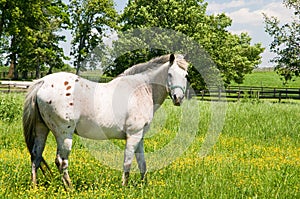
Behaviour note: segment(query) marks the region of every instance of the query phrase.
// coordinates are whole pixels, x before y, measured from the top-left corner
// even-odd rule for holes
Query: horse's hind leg
[[[62,175],[62,180],[64,184],[66,190],[71,189],[72,189],[71,179],[70,178],[68,172],[68,158],[71,151],[72,145],[72,133],[65,133],[63,134],[55,134],[56,139],[57,143],[57,153],[56,157],[55,162],[59,170]]]
[[[32,171],[32,179],[33,187],[36,187],[37,181],[37,171],[41,164],[42,159],[42,154],[44,150],[49,130],[43,123],[37,123],[36,126],[36,134],[34,138],[34,144],[31,153]]]

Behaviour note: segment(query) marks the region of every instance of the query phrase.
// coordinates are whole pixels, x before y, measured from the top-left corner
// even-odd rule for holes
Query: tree
[[[72,54],[75,58],[74,64],[76,68],[76,74],[78,74],[82,67],[83,62],[88,56],[96,47],[101,50],[103,42],[102,38],[108,33],[110,29],[116,28],[116,21],[117,13],[113,6],[113,0],[72,0],[71,3],[70,8],[72,24],[72,33],[73,37],[72,44]]]
[[[275,69],[277,73],[283,76],[284,84],[293,79],[293,77],[298,77],[300,74],[300,1],[296,0],[285,0],[284,3],[285,6],[291,9],[294,9],[294,18],[291,23],[287,23],[280,25],[280,21],[274,17],[269,17],[264,13],[265,25],[265,30],[273,39],[270,45],[270,51],[276,53],[276,56],[270,61],[276,63]]]
[[[33,25],[28,27],[30,28],[27,35],[24,36],[25,44],[27,41],[27,46],[23,45],[20,47],[21,53],[20,51],[19,65],[25,72],[29,70],[35,69],[37,78],[41,77],[40,76],[40,70],[43,69],[48,68],[48,73],[52,73],[53,68],[62,68],[64,65],[64,59],[68,59],[64,54],[63,49],[59,45],[59,41],[64,41],[65,37],[58,34],[60,30],[68,28],[69,24],[69,16],[67,12],[68,7],[63,3],[59,0],[50,0],[46,1],[40,1],[36,6],[34,15],[29,14],[28,19],[25,19],[25,21],[30,22],[32,17],[39,20]],[[32,68],[33,65],[36,68]]]
[[[225,29],[231,25],[231,19],[224,14],[207,16],[206,11],[207,4],[202,0],[155,0],[151,1],[143,0],[129,0],[128,4],[123,13],[120,20],[120,24],[122,24],[122,31],[126,31],[133,30],[137,28],[154,27],[159,27],[165,29],[171,29],[187,36],[200,43],[203,48],[211,57],[222,74],[224,81],[229,84],[232,80],[238,82],[242,82],[244,75],[251,72],[255,66],[259,64],[261,59],[260,55],[263,50],[260,44],[250,45],[251,38],[246,34],[236,35],[232,34]],[[156,56],[167,51],[159,49],[153,49],[146,47],[140,51],[128,52],[128,55],[121,57],[115,61],[114,66],[107,69],[121,71],[130,66],[125,63],[132,64],[132,61],[127,61],[123,59],[134,58],[140,61],[145,61],[153,56]],[[200,87],[201,78],[194,68],[194,72],[192,72],[192,82],[195,87]],[[141,57],[144,50],[144,59],[136,57]],[[167,35],[162,39],[167,40]]]
[[[67,13],[67,6],[59,0],[48,0],[44,1],[40,0],[30,1],[22,1],[4,0],[0,6],[1,12],[0,32],[3,43],[1,43],[2,50],[9,55],[11,71],[14,71],[14,78],[18,78],[18,71],[36,70],[36,76],[39,77],[39,72],[42,66],[50,67],[50,72],[53,67],[62,67],[64,57],[63,50],[58,45],[60,41],[64,40],[64,36],[57,35],[58,31],[66,27],[69,22],[69,17]]]

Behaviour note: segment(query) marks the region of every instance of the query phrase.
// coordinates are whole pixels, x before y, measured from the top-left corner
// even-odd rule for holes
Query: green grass
[[[294,81],[290,81],[287,85],[283,85],[283,81],[280,78],[282,77],[273,71],[255,70],[253,73],[249,74],[246,75],[244,81],[240,86],[249,86],[268,87],[294,87],[299,88],[300,86],[300,78],[295,78]],[[233,86],[237,86],[240,85],[233,82],[230,84]]]
[[[10,121],[0,121],[0,198],[151,198],[300,198],[300,119],[300,106],[295,104],[263,103],[228,103],[224,127],[217,143],[206,157],[200,157],[199,153],[211,121],[211,103],[198,101],[200,117],[198,128],[194,129],[195,138],[184,154],[162,169],[148,172],[147,184],[142,183],[139,179],[139,174],[135,173],[131,174],[129,186],[121,187],[121,180],[122,172],[105,165],[100,161],[87,149],[79,138],[75,135],[73,148],[70,158],[70,166],[69,171],[73,182],[74,190],[70,192],[64,192],[61,180],[54,163],[56,146],[53,135],[49,135],[44,155],[54,172],[53,178],[44,177],[39,173],[39,188],[34,190],[30,187],[30,159],[24,142],[20,117],[16,117]],[[154,152],[163,148],[177,136],[176,132],[182,132],[178,124],[181,120],[182,113],[181,109],[172,105],[170,101],[166,101],[155,119],[148,136],[145,141],[146,153]],[[188,112],[189,121],[198,117],[196,112]],[[158,162],[147,161],[149,167]],[[10,96],[1,94],[0,98],[10,98]],[[22,100],[21,96],[15,96],[15,100]],[[114,144],[122,146],[123,142],[117,142]]]

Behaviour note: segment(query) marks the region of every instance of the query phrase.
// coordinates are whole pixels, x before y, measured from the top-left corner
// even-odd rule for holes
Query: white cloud
[[[247,3],[243,0],[234,0],[228,3],[223,3],[209,2],[207,9],[208,12],[217,13],[219,13],[221,11],[227,10],[227,9],[243,7],[247,5],[249,3]]]
[[[285,22],[291,22],[293,14],[293,10],[286,8],[281,1],[276,2],[272,2],[265,4],[260,1],[261,7],[257,8],[260,4],[255,4],[254,5],[255,1],[248,1],[246,2],[242,0],[235,0],[225,3],[219,3],[213,2],[208,4],[208,11],[212,13],[218,13],[225,12],[233,21],[233,23],[240,24],[246,24],[251,25],[258,26],[264,23],[263,16],[263,12],[268,16],[273,16],[277,17],[280,21]]]
[[[251,12],[249,8],[242,8],[238,10],[227,14],[233,21],[233,23],[244,24],[253,25],[258,26],[256,25],[261,25],[263,20],[263,16],[261,11],[260,10],[252,11]]]
[[[292,9],[289,9],[284,6],[282,2],[273,2],[268,4],[261,10],[260,11],[270,17],[271,16],[277,17],[281,22],[286,23],[290,22],[292,21],[293,11]]]

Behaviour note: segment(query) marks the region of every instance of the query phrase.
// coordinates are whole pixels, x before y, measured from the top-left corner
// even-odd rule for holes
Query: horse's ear
[[[184,58],[187,62],[189,59],[189,55],[187,54],[186,55],[185,53]]]
[[[171,54],[170,57],[169,61],[171,65],[172,65],[175,59],[175,55],[173,54]]]

